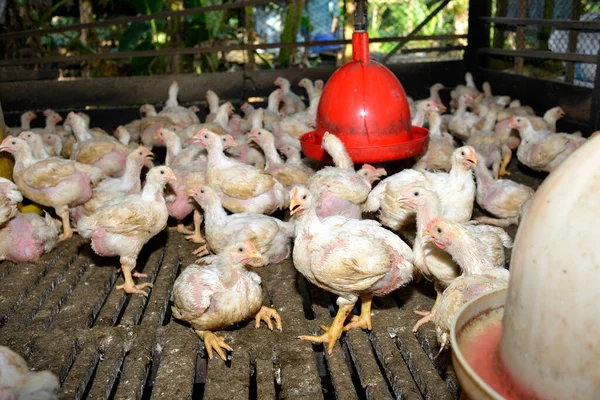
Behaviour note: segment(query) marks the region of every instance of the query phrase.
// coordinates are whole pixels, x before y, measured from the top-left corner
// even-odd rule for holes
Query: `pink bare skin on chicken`
[[[57,242],[61,227],[60,221],[55,220],[47,213],[42,217],[34,213],[17,213],[0,231],[0,260],[6,259],[16,263],[23,262],[36,261],[43,254],[48,252],[53,249]]]
[[[98,254],[106,257],[119,256],[125,283],[116,287],[128,293],[147,295],[144,288],[153,286],[148,282],[136,285],[133,280],[132,273],[136,266],[137,258],[144,245],[153,237],[166,227],[168,218],[168,211],[163,194],[164,188],[169,181],[176,180],[174,173],[170,168],[163,166],[152,168],[147,174],[146,183],[141,193],[124,196],[107,203],[100,207],[92,215],[81,218],[77,225],[81,236],[87,239],[91,239],[92,248]],[[134,272],[133,277],[146,277],[147,275]]]
[[[13,171],[14,180],[23,195],[34,202],[41,205],[54,208],[57,215],[61,218],[63,226],[63,233],[60,237],[59,241],[71,238],[73,234],[69,219],[69,208],[84,204],[92,197],[92,186],[99,182],[105,177],[101,170],[95,167],[55,157],[42,160],[34,160],[30,146],[23,140],[8,135],[0,146],[0,151],[10,152],[15,158],[15,165]]]
[[[258,274],[248,270],[245,266],[252,260],[261,259],[261,254],[250,240],[229,245],[219,255],[205,258],[206,262],[202,267],[195,265],[188,266],[176,280],[173,289],[173,316],[178,319],[189,322],[194,330],[203,341],[209,358],[213,359],[213,352],[217,353],[222,360],[226,360],[225,350],[232,351],[231,347],[226,343],[223,337],[216,336],[212,331],[223,329],[234,324],[251,318],[255,318],[255,328],[259,328],[263,320],[270,330],[274,329],[271,319],[275,319],[275,328],[282,331],[281,318],[275,309],[263,306],[261,280]]]

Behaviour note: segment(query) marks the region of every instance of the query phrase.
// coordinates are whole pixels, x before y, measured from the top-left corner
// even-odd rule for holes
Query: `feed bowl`
[[[501,400],[505,398],[492,388],[476,370],[481,371],[482,368],[489,371],[494,358],[490,353],[498,354],[500,340],[490,340],[489,331],[497,333],[498,327],[501,331],[507,288],[489,292],[468,302],[458,313],[451,327],[452,362],[463,391],[463,396],[470,400]],[[483,366],[475,367],[466,360],[473,361],[474,352],[478,352],[484,357],[484,346],[488,351],[491,346],[491,351],[485,352],[487,356],[483,361]]]

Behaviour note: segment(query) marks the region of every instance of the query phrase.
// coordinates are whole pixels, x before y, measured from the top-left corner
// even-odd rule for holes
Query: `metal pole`
[[[567,52],[571,53],[575,53],[577,49],[578,34],[578,30],[570,30],[568,40],[568,48]],[[575,75],[575,62],[568,62],[566,65],[565,78],[565,82],[569,83],[573,83]],[[573,0],[571,12],[571,20],[579,20],[581,12],[581,0]]]

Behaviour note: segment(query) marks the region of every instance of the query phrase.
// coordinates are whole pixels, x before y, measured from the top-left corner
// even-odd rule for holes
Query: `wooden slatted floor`
[[[264,325],[256,331],[253,323],[241,324],[222,333],[234,350],[229,361],[208,360],[200,340],[190,328],[171,319],[170,300],[173,282],[184,267],[196,261],[191,252],[195,247],[174,231],[165,231],[149,242],[138,260],[138,268],[148,274],[154,286],[148,297],[125,295],[114,287],[122,282],[117,259],[101,259],[94,255],[89,246],[76,236],[36,262],[17,265],[7,262],[0,263],[0,344],[8,346],[23,356],[34,370],[48,369],[57,374],[61,382],[61,399],[270,399],[417,399],[438,400],[459,398],[460,390],[447,350],[436,359],[438,348],[432,324],[425,324],[415,336],[410,329],[418,317],[412,310],[428,310],[433,304],[433,289],[430,283],[415,284],[374,301],[373,332],[354,330],[344,335],[331,356],[325,353],[322,346],[300,341],[298,335],[319,332],[319,325],[330,324],[335,311],[335,297],[309,284],[295,269],[290,260],[258,270],[263,280],[264,291],[283,319],[283,332],[270,332]],[[513,176],[537,188],[538,179],[529,178],[513,167]]]

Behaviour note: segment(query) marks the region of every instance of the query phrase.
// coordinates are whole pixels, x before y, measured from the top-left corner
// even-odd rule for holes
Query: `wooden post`
[[[577,49],[578,31],[576,30],[569,30],[568,47],[568,53],[575,53]],[[573,83],[575,75],[575,62],[567,62],[566,66],[565,77],[565,81],[568,83]],[[581,0],[572,0],[571,20],[579,20],[581,12]]]
[[[592,97],[590,113],[589,125],[589,129],[590,133],[600,130],[600,51],[599,49],[596,64],[596,68],[595,83],[594,88],[592,92]]]
[[[468,39],[467,49],[464,58],[467,71],[472,73],[476,82],[478,82],[479,71],[479,67],[487,67],[481,63],[478,51],[481,48],[488,48],[490,45],[490,26],[478,19],[481,17],[487,17],[491,16],[490,0],[469,0]]]
[[[505,40],[505,30],[504,26],[500,25],[494,25],[493,48],[503,48]],[[496,5],[496,13],[495,17],[506,17],[507,10],[508,6],[508,0],[497,0]]]
[[[516,29],[516,50],[521,50],[525,49],[525,26],[518,26]],[[518,0],[518,18],[526,18],[527,14],[527,0]],[[523,75],[524,65],[524,57],[515,57],[515,73],[518,75]]]

